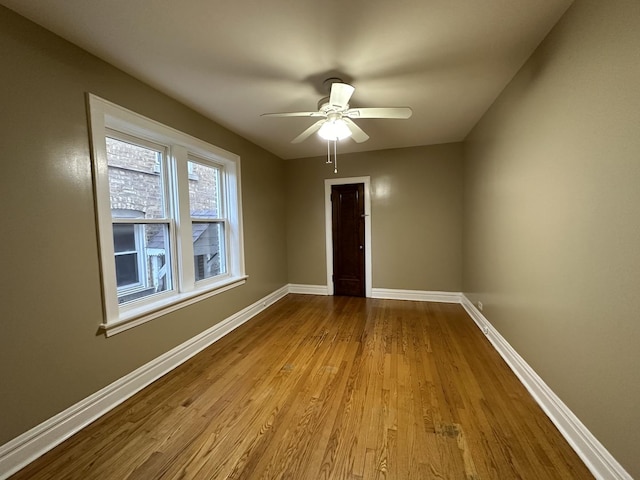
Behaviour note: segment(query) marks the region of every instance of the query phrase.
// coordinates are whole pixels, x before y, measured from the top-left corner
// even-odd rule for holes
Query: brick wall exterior
[[[145,214],[144,218],[162,218],[162,213],[159,207],[161,203],[161,181],[159,163],[157,153],[150,149],[121,142],[116,140],[107,139],[107,151],[109,167],[110,200],[112,209],[116,209],[140,211]],[[206,213],[211,216],[217,216],[219,208],[216,202],[218,190],[218,182],[214,170],[196,163],[192,163],[193,168],[189,176],[189,191],[190,203],[192,212]]]

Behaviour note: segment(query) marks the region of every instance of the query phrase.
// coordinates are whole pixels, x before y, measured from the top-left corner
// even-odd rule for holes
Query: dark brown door
[[[333,185],[331,193],[332,209],[333,270],[334,295],[355,296],[365,297],[365,250],[364,223],[365,219],[364,210],[364,184],[347,184],[345,185]]]

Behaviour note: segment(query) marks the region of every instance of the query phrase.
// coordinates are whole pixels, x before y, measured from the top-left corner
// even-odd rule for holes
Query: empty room
[[[640,6],[638,0],[334,1],[266,1],[100,2],[93,0],[0,0],[1,243],[0,360],[0,479],[594,479],[640,479]]]

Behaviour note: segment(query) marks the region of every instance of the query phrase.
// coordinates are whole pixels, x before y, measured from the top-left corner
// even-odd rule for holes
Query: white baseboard
[[[465,295],[461,295],[461,304],[480,329],[484,332],[488,339],[539,405],[556,426],[564,437],[576,452],[595,477],[600,480],[634,480],[608,451],[538,375],[529,364],[525,361],[490,323]]]
[[[446,303],[461,303],[462,294],[457,292],[430,291],[408,290],[376,288],[372,288],[372,298],[401,300],[420,301]]]
[[[304,294],[326,296],[329,294],[328,291],[328,287],[325,285],[315,285],[293,284],[289,284],[289,293],[300,294]]]
[[[153,360],[67,409],[0,447],[0,480],[5,479],[56,446],[154,381],[169,372],[250,319],[289,293],[289,286],[284,286],[198,335]]]
[[[462,294],[458,292],[430,291],[408,290],[377,288],[371,288],[371,298],[434,302],[445,303],[461,303]],[[325,285],[289,284],[289,293],[316,295],[329,295],[329,288]]]

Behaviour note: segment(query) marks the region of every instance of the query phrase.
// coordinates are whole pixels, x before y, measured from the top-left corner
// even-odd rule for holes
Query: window
[[[109,336],[186,305],[241,284],[247,279],[244,270],[239,178],[239,157],[230,153],[93,96],[89,95],[93,161],[102,275],[105,319],[102,326]]]
[[[167,147],[107,128],[105,128],[105,140],[109,190],[109,196],[115,260],[115,269],[118,303],[123,304],[171,289],[173,276],[171,269],[166,268],[166,263],[170,256],[170,241],[168,237],[172,219],[168,212],[166,168]]]
[[[224,241],[225,235],[224,204],[219,192],[221,166],[207,165],[190,156],[189,162],[190,182],[189,186],[190,210],[194,250],[194,260],[195,280],[199,281],[225,273],[226,269]]]

